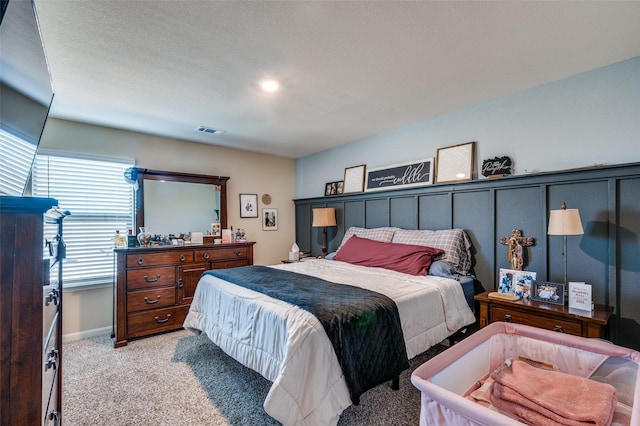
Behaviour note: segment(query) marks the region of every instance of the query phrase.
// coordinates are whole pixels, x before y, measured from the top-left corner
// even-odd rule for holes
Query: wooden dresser
[[[579,315],[571,312],[566,305],[556,305],[534,300],[525,300],[511,301],[492,298],[488,297],[489,291],[474,296],[475,300],[479,302],[480,308],[479,320],[481,328],[493,322],[500,321],[518,323],[565,333],[586,337],[607,339],[608,335],[608,323],[613,310],[611,306],[596,305],[591,317]]]
[[[62,353],[62,260],[64,256],[64,244],[62,238],[62,212],[50,209],[57,205],[57,200],[47,198],[12,197],[0,196],[0,232],[2,243],[0,258],[0,357],[0,425],[57,425],[61,423],[61,411],[62,379],[61,375]],[[44,257],[45,238],[51,243],[49,253]],[[45,223],[49,224],[46,229],[53,229],[45,234]]]
[[[191,303],[198,282],[203,272],[212,269],[222,269],[249,265],[253,264],[253,242],[212,245],[162,246],[145,248],[141,247],[115,250],[117,273],[115,292],[116,296],[115,340],[114,347],[126,346],[128,340],[170,330],[181,329]]]

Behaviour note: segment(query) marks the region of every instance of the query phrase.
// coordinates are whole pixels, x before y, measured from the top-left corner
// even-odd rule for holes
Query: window
[[[124,171],[133,165],[133,161],[119,160],[108,160],[86,157],[73,157],[62,154],[40,151],[34,164],[32,188],[32,196],[56,198],[61,209],[70,211],[71,215],[64,219],[63,226],[67,254],[63,270],[63,283],[64,287],[101,283],[112,283],[114,270],[114,236],[117,229],[125,235],[133,225],[133,187],[124,180]]]

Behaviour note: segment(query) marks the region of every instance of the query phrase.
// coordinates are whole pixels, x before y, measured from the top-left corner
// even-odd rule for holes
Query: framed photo
[[[466,143],[438,149],[436,159],[436,183],[467,181],[472,180],[473,176],[473,166],[475,142]]]
[[[257,194],[243,194],[239,194],[240,204],[240,218],[254,218],[258,217],[257,200]]]
[[[325,196],[336,195],[342,194],[343,192],[344,185],[344,181],[338,181],[334,182],[330,182],[326,183],[325,188]]]
[[[367,169],[366,191],[372,191],[421,186],[433,184],[434,158],[429,158],[424,160],[402,163],[379,168]]]
[[[277,209],[273,208],[263,208],[262,210],[263,214],[263,218],[262,229],[266,231],[274,231],[278,229],[278,216]]]
[[[347,168],[345,168],[344,177],[343,192],[344,194],[351,193],[364,192],[364,186],[366,166],[364,165],[360,165]]]
[[[534,280],[532,290],[532,299],[534,300],[551,303],[553,304],[564,305],[565,289],[565,285],[563,284]]]
[[[531,289],[533,282],[536,278],[536,272],[500,268],[499,273],[498,292],[503,293],[514,294],[522,298],[527,300],[531,299]]]

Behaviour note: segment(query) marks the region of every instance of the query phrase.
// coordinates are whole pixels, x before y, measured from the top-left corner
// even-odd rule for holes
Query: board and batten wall
[[[549,210],[560,208],[563,202],[579,210],[585,235],[567,237],[567,277],[569,281],[583,281],[593,285],[593,302],[614,306],[614,314],[610,329],[610,340],[621,345],[640,350],[640,163],[587,168],[561,172],[514,176],[500,179],[488,179],[450,184],[436,184],[418,188],[296,199],[296,241],[302,251],[320,255],[322,240],[321,228],[312,227],[312,209],[322,207],[336,208],[337,226],[328,228],[328,252],[337,250],[346,230],[351,226],[370,228],[392,226],[408,229],[438,229],[461,228],[466,230],[473,243],[474,273],[486,291],[496,288],[499,268],[509,268],[506,246],[499,243],[502,236],[510,236],[513,229],[521,230],[524,236],[535,238],[535,245],[524,248],[525,264],[523,269],[537,272],[537,279],[558,282],[564,282],[563,237],[547,235]]]
[[[287,256],[294,241],[294,189],[295,163],[293,159],[217,146],[174,139],[89,124],[51,118],[47,122],[40,147],[44,149],[114,158],[125,158],[134,159],[137,167],[143,168],[200,174],[230,176],[227,188],[228,225],[245,230],[249,240],[257,242],[254,248],[254,263],[266,265],[278,263]],[[66,288],[64,295],[65,301],[63,331],[67,340],[103,332],[112,327],[112,286],[76,288]],[[268,208],[278,208],[278,231],[263,231],[261,218],[240,218],[239,193],[258,194],[259,212],[264,206],[260,200],[262,194],[269,193],[273,199]]]

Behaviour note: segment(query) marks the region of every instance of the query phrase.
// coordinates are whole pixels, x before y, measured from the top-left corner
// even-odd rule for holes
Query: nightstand
[[[488,298],[489,291],[477,295],[473,298],[480,303],[479,321],[481,328],[493,322],[501,321],[518,323],[566,333],[586,337],[607,339],[608,335],[608,323],[614,307],[603,305],[596,305],[591,317],[578,315],[570,312],[568,306],[558,305],[532,300],[522,300],[512,301]]]

